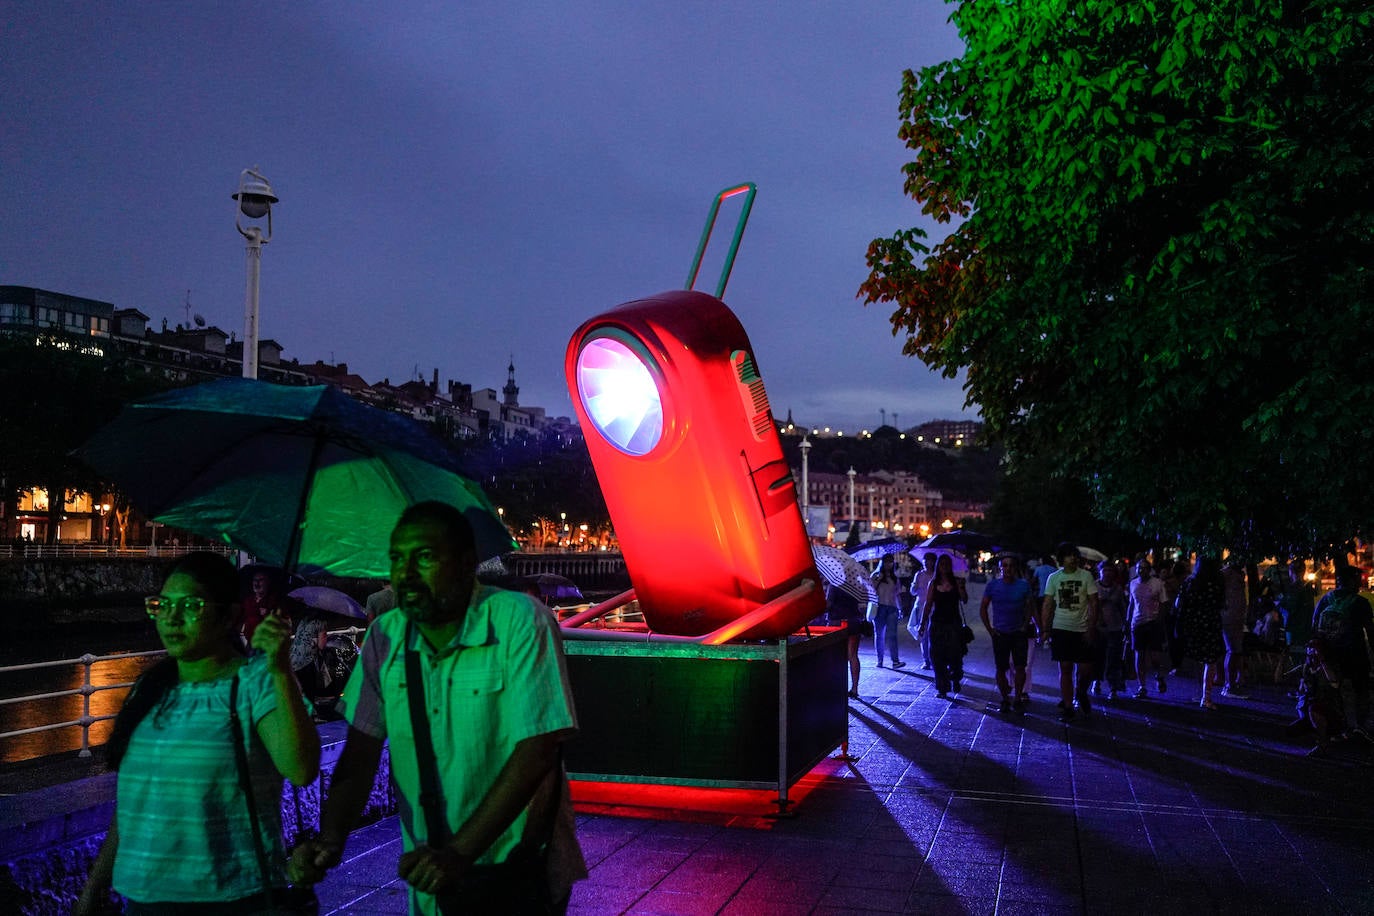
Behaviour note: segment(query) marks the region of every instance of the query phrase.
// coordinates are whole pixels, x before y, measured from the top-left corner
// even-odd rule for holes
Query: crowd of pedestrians
[[[1247,662],[1277,654],[1281,660],[1270,676],[1297,704],[1296,730],[1310,730],[1321,754],[1335,741],[1350,738],[1369,741],[1371,662],[1374,657],[1374,603],[1360,591],[1364,573],[1354,566],[1337,566],[1335,588],[1319,598],[1305,559],[1296,558],[1261,576],[1240,562],[1200,553],[1191,566],[1182,560],[1152,561],[1149,556],[1084,564],[1078,546],[1064,542],[1050,555],[1027,564],[1011,553],[994,557],[996,572],[984,586],[976,616],[992,646],[999,713],[1022,713],[1029,707],[1035,653],[1048,646],[1058,674],[1058,714],[1063,722],[1091,714],[1095,700],[1144,699],[1173,690],[1203,710],[1217,710],[1219,700],[1248,700],[1251,681],[1266,676],[1266,669]],[[879,666],[904,667],[895,638],[903,612],[921,656],[921,669],[932,672],[937,698],[948,700],[962,691],[963,661],[972,632],[967,625],[967,569],[958,570],[949,552],[927,551],[909,579],[897,573],[893,558],[884,556],[872,578],[880,597],[870,618],[878,636],[876,651]],[[853,641],[852,697],[857,697],[857,634]]]

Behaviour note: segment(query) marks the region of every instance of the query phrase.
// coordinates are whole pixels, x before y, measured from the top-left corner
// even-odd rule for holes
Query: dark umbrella
[[[456,506],[473,525],[480,560],[511,550],[515,543],[480,488],[462,475],[452,452],[420,425],[401,415],[364,405],[328,386],[284,386],[248,379],[226,379],[172,391],[132,404],[77,452],[90,466],[122,488],[149,518],[223,541],[285,568],[310,567],[339,576],[380,577],[388,574],[387,548],[392,527],[403,509],[420,501],[437,500]]]
[[[887,555],[907,553],[911,547],[905,540],[896,538],[883,538],[872,540],[855,548],[846,548],[846,552],[856,560],[865,561],[875,560]]]
[[[923,548],[936,547],[951,549],[963,553],[970,553],[984,550],[995,551],[999,543],[993,538],[968,529],[956,529],[930,536],[918,546]]]
[[[579,601],[586,600],[579,588],[572,580],[556,574],[544,573],[531,577],[545,602],[573,599]]]

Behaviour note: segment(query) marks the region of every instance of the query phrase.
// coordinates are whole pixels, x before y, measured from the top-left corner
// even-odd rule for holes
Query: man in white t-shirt
[[[1092,648],[1098,615],[1096,582],[1091,573],[1079,567],[1080,557],[1076,546],[1066,542],[1057,547],[1056,558],[1062,566],[1048,577],[1043,594],[1041,632],[1050,634],[1052,658],[1060,665],[1061,721],[1067,722],[1074,717],[1074,698],[1085,716],[1090,712],[1089,687],[1093,679]],[[1074,670],[1077,666],[1077,687],[1075,691]]]

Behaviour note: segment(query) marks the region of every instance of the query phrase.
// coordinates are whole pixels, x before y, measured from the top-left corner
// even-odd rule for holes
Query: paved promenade
[[[1033,705],[1027,716],[996,713],[989,640],[979,627],[961,694],[951,702],[939,699],[904,632],[904,671],[874,668],[871,642],[864,643],[860,700],[850,700],[850,760],[827,759],[797,786],[794,818],[772,819],[768,793],[661,790],[627,799],[624,790],[574,785],[580,835],[592,875],[573,892],[573,914],[819,914],[838,913],[1021,914],[1374,914],[1374,748],[1343,746],[1327,760],[1307,759],[1305,739],[1289,740],[1282,726],[1294,717],[1285,687],[1260,686],[1251,700],[1220,700],[1217,711],[1199,710],[1196,679],[1171,679],[1167,694],[1101,703],[1068,726],[1056,721],[1057,675],[1046,650],[1033,668]],[[401,839],[393,817],[354,834],[343,865],[319,889],[325,913],[402,914],[405,896],[393,877]]]

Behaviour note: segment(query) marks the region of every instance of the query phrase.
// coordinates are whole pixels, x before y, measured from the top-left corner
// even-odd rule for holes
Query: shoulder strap
[[[408,706],[414,740],[414,749],[420,782],[420,804],[425,820],[427,846],[438,847],[448,841],[450,835],[442,793],[437,774],[437,765],[426,707],[424,684],[420,656],[413,648],[415,634],[413,623],[407,623],[404,648]]]
[[[427,845],[434,847],[447,842],[451,835],[437,770],[437,761],[426,707],[423,677],[419,653],[414,650],[414,625],[407,623],[404,650],[408,705],[420,784],[420,804],[425,820]],[[557,810],[563,799],[565,778],[563,768],[562,745],[552,772],[556,785],[553,793],[543,793],[542,804],[529,812],[522,842],[537,849],[543,848],[551,837]]]
[[[239,681],[239,672],[235,671],[230,687],[229,714],[239,781],[247,804],[250,826],[268,911],[273,911],[270,871],[265,848],[262,841],[258,809],[253,790],[244,734],[237,704]]]

